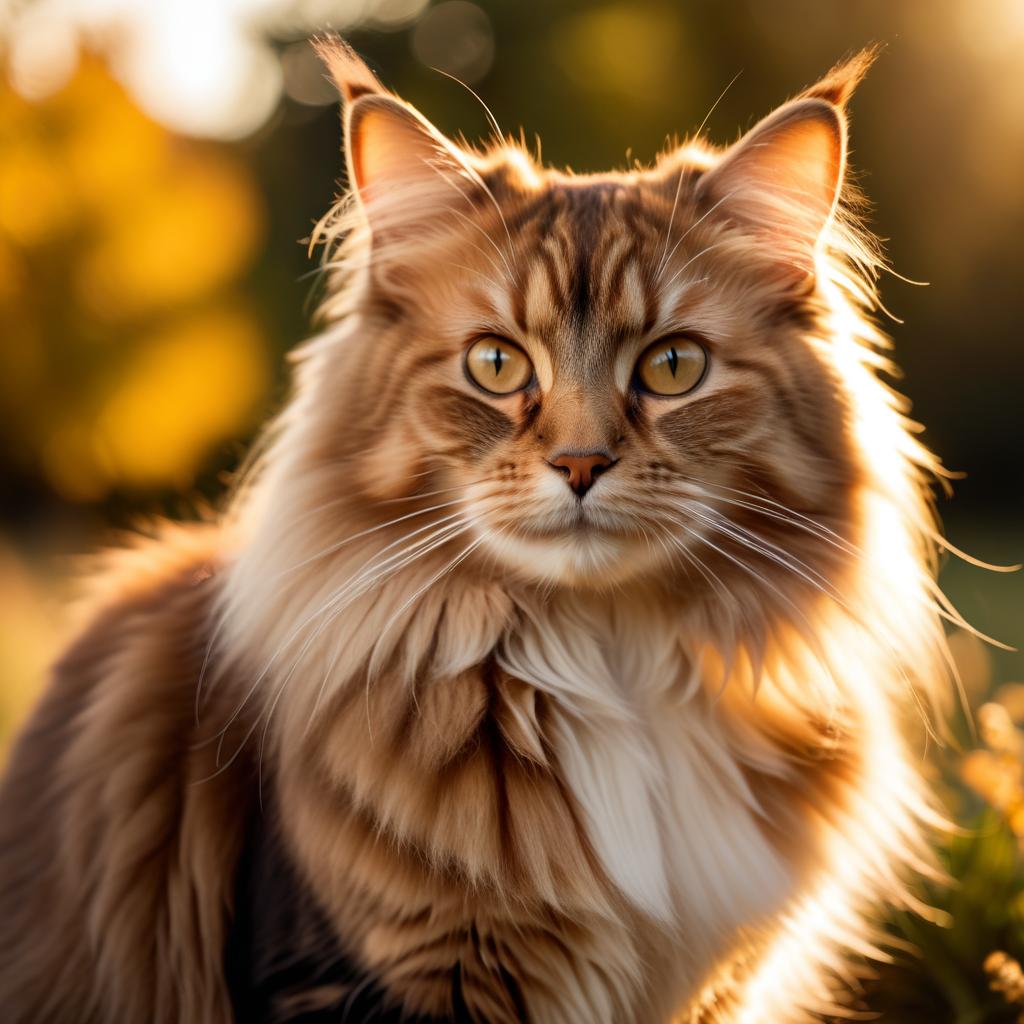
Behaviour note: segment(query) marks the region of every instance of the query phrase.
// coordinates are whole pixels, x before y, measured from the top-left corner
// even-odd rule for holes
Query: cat
[[[328,272],[323,331],[298,351],[294,392],[216,520],[161,528],[107,559],[86,619],[14,749],[0,793],[0,999],[6,1022],[448,1021],[625,1024],[678,1021],[784,1024],[838,1011],[852,961],[877,949],[872,915],[884,901],[914,908],[908,878],[930,867],[927,834],[936,817],[918,766],[925,723],[940,716],[949,688],[931,492],[942,466],[915,438],[904,401],[884,383],[887,341],[872,320],[881,253],[858,219],[859,200],[847,180],[847,101],[874,55],[853,56],[723,149],[696,138],[665,151],[653,165],[591,176],[547,169],[514,142],[457,146],[382,84],[340,39],[317,44],[342,96],[350,192],[320,225]]]

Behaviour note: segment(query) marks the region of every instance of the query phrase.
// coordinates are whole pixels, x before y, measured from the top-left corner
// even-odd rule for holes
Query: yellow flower
[[[989,978],[989,985],[992,990],[1001,993],[1009,1004],[1024,1005],[1024,974],[1018,961],[1002,951],[991,952],[984,962],[984,969]]]

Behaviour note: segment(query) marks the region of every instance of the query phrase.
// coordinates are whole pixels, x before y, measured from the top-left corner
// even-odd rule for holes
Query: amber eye
[[[471,379],[484,390],[494,394],[507,395],[525,388],[533,378],[533,366],[526,354],[516,345],[504,339],[493,336],[488,336],[477,341],[471,346],[466,355],[466,370]]]
[[[649,347],[640,358],[636,367],[636,376],[644,389],[654,394],[668,396],[677,396],[687,393],[700,384],[706,372],[708,361],[707,353],[703,346],[689,338],[678,336],[660,340]]]

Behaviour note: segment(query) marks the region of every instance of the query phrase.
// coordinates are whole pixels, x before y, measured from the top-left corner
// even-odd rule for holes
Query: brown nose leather
[[[581,498],[585,495],[600,474],[604,472],[614,464],[614,460],[603,452],[578,453],[565,452],[548,461],[550,465],[566,475],[569,487]]]

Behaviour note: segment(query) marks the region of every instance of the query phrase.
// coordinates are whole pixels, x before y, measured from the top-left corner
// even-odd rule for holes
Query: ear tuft
[[[800,98],[822,99],[838,107],[843,107],[881,52],[882,46],[878,44],[872,44],[835,65],[824,78],[800,94]]]
[[[346,104],[350,104],[363,96],[373,94],[387,94],[379,81],[366,64],[346,42],[339,37],[331,35],[314,39],[313,44],[316,53],[326,66],[335,84],[341,93]]]

